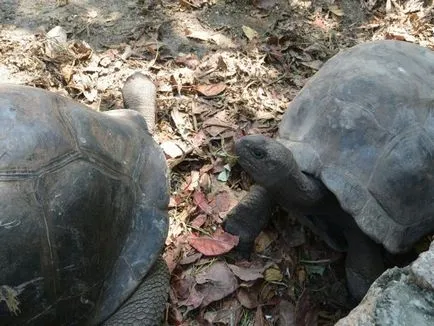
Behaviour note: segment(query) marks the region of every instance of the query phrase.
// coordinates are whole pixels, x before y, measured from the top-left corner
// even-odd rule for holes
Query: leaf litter
[[[233,141],[243,135],[257,133],[273,136],[288,103],[325,61],[340,50],[365,40],[382,39],[395,39],[418,43],[434,49],[433,29],[434,25],[433,7],[421,1],[371,1],[363,2],[347,0],[318,2],[295,0],[216,1],[212,0],[176,1],[163,0],[129,3],[118,10],[125,10],[122,22],[117,21],[112,11],[99,16],[95,8],[85,13],[73,4],[51,9],[63,24],[57,27],[52,24],[52,14],[47,10],[50,29],[27,34],[10,24],[0,29],[0,79],[40,87],[66,95],[101,111],[123,107],[120,90],[126,77],[136,70],[148,71],[158,86],[157,100],[158,110],[155,138],[161,144],[171,169],[170,228],[164,255],[172,276],[167,325],[332,325],[351,308],[347,300],[342,255],[331,250],[293,219],[276,211],[276,222],[258,235],[252,255],[247,259],[241,258],[231,250],[238,244],[238,238],[222,231],[222,224],[228,212],[248,190],[252,182],[236,163],[232,150]],[[95,47],[95,40],[103,42],[98,35],[111,28],[119,28],[122,32],[109,32],[108,36],[124,35],[122,41]]]

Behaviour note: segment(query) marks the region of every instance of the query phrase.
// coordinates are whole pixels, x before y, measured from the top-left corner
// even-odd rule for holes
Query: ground
[[[158,120],[155,137],[165,151],[171,170],[170,230],[164,255],[172,274],[170,297],[165,321],[167,325],[329,325],[347,313],[352,306],[346,291],[342,266],[343,256],[326,247],[324,243],[278,210],[274,223],[258,237],[254,252],[249,260],[243,260],[230,252],[238,239],[223,232],[220,226],[226,214],[252,183],[240,168],[231,152],[233,140],[245,134],[260,133],[272,136],[287,105],[325,61],[340,50],[373,39],[397,39],[417,43],[434,49],[432,1],[412,0],[317,0],[231,0],[144,0],[138,1],[96,0],[3,0],[0,9],[0,81],[32,85],[63,94],[101,111],[122,108],[120,90],[127,76],[137,69],[147,73],[158,85]]]

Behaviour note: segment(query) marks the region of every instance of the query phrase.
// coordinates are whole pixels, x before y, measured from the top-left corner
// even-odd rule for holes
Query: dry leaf
[[[255,0],[254,3],[255,7],[266,10],[273,8],[276,4],[277,0]]]
[[[258,293],[257,293],[251,288],[240,288],[237,292],[237,298],[241,304],[243,306],[248,309],[253,309],[257,307],[259,303],[258,300]]]
[[[181,145],[177,142],[176,141],[168,140],[169,141],[165,141],[162,143],[160,145],[164,152],[168,157],[173,158],[181,157],[184,153],[184,152]]]
[[[315,70],[319,70],[322,67],[323,63],[322,61],[318,60],[312,60],[314,61],[309,61],[301,62],[302,65],[306,66]]]
[[[176,293],[177,298],[181,300],[186,300],[191,294],[192,288],[193,290],[195,283],[196,285],[196,281],[194,277],[190,275],[190,270],[187,270],[182,273],[180,277],[175,278],[173,282],[172,283],[172,287],[173,289]]]
[[[200,292],[203,296],[202,307],[206,306],[210,303],[219,300],[232,293],[238,288],[238,283],[235,277],[225,263],[220,261],[216,261],[218,262],[213,263],[209,268],[203,271],[196,275],[196,280],[200,287]]]
[[[189,68],[190,69],[194,70],[198,67],[200,63],[199,59],[196,54],[186,54],[188,55],[178,56],[179,57],[175,58],[175,62],[180,65],[183,65]]]
[[[240,325],[240,321],[243,310],[239,302],[234,298],[228,298],[222,302],[222,305],[219,304],[220,310],[216,311],[209,311],[205,312],[204,319],[212,325]]]
[[[188,296],[184,301],[179,302],[179,305],[187,306],[191,309],[194,309],[199,307],[203,302],[205,297],[203,293],[199,291],[194,287],[193,287],[189,289]]]
[[[192,170],[190,173],[190,176],[191,178],[187,188],[185,188],[189,191],[193,191],[199,188],[199,186],[200,172],[196,170]]]
[[[221,134],[224,134],[229,128],[231,131],[235,128],[232,124],[227,121],[227,113],[223,110],[213,116],[203,122],[202,127],[213,137],[215,137]],[[213,171],[216,172],[221,172],[219,171]]]
[[[210,237],[208,236],[198,237],[193,234],[189,237],[189,241],[190,245],[203,254],[209,256],[214,256],[223,254],[228,252],[232,249],[238,244],[239,240],[238,236],[232,235],[223,231],[217,233]]]
[[[258,32],[251,28],[247,26],[243,25],[242,28],[243,31],[246,36],[249,40],[254,40],[252,39],[258,38],[259,35]]]
[[[297,270],[297,274],[298,282],[301,284],[299,285],[303,285],[306,280],[306,272],[302,266],[299,266]]]
[[[264,275],[265,280],[269,282],[281,282],[283,278],[283,276],[280,270],[277,265],[275,265],[265,270]]]
[[[268,325],[266,323],[262,309],[262,307],[260,306],[258,306],[257,310],[256,310],[254,322],[254,326],[264,326]]]
[[[202,30],[204,31],[190,31],[188,30],[186,34],[186,35],[188,38],[197,39],[205,41],[212,39],[212,33],[211,35],[208,31]]]
[[[204,193],[199,190],[196,190],[193,195],[193,201],[203,212],[207,214],[211,214],[212,213],[212,209],[208,204],[208,202]]]
[[[92,55],[93,51],[89,44],[84,41],[80,40],[75,40],[68,46],[69,50],[75,55],[76,59],[83,60],[89,59]]]
[[[228,191],[219,191],[210,202],[210,206],[213,208],[213,212],[219,214],[217,213],[228,212],[233,204],[231,206],[231,197]]]
[[[185,265],[193,263],[199,260],[202,256],[202,254],[200,253],[195,253],[189,256],[185,257],[178,262],[182,265]]]
[[[296,325],[313,326],[318,326],[318,308],[313,301],[310,296],[308,291],[304,290],[298,300],[296,307]]]
[[[178,263],[180,254],[182,249],[182,246],[179,245],[175,246],[175,247],[167,249],[164,255],[164,258],[169,269],[169,271],[171,274],[176,267]]]
[[[344,14],[343,10],[338,7],[339,6],[334,5],[330,5],[328,8],[331,12],[337,16],[341,17],[345,15]]]
[[[199,228],[205,223],[206,219],[207,216],[204,214],[200,214],[192,221],[191,221],[190,225],[195,228]]]
[[[264,252],[270,245],[275,239],[277,237],[273,234],[268,233],[264,232],[261,232],[255,240],[255,252],[260,253]]]
[[[285,300],[280,301],[278,308],[279,310],[279,317],[278,326],[296,326],[296,309],[294,305],[290,302]]]
[[[223,92],[226,88],[226,84],[221,82],[222,83],[215,84],[197,85],[196,88],[197,92],[198,92],[203,95],[209,97],[215,96]]]
[[[264,277],[263,275],[264,267],[260,268],[242,267],[230,264],[228,266],[237,277],[244,281],[253,281]]]

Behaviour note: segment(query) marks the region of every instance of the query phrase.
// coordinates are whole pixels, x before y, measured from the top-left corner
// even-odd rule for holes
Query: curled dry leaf
[[[196,281],[200,286],[198,291],[203,295],[202,307],[206,306],[210,303],[221,299],[234,292],[238,287],[238,283],[235,277],[225,262],[217,261],[205,270],[196,275]]]
[[[281,282],[283,278],[283,276],[278,266],[276,265],[274,265],[272,266],[266,270],[265,271],[264,275],[266,280],[269,282]]]
[[[197,85],[196,87],[196,91],[205,96],[210,97],[218,95],[223,92],[226,88],[226,84],[221,82],[222,83],[214,84],[207,84]]]
[[[205,236],[199,237],[193,234],[189,238],[189,244],[202,254],[209,256],[215,256],[223,254],[228,252],[232,249],[237,245],[239,241],[239,237],[230,234],[223,231],[217,232],[212,236]]]
[[[277,237],[277,234],[266,232],[262,231],[259,235],[255,240],[255,250],[257,253],[261,253],[265,251]]]
[[[93,51],[91,47],[87,42],[80,40],[76,41],[72,41],[68,47],[71,52],[74,53],[76,59],[80,60],[84,60],[89,59],[92,55]]]

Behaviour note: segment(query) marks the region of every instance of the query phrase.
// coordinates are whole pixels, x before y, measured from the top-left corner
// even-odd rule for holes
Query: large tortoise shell
[[[118,110],[100,113],[60,96],[39,89],[22,86],[0,85],[0,285],[4,292],[15,294],[20,306],[12,307],[4,297],[0,307],[0,323],[22,325],[26,322],[36,326],[54,322],[59,325],[89,317],[90,312],[100,310],[113,311],[134,289],[159,255],[167,234],[167,215],[168,191],[166,166],[163,154],[148,132],[143,117],[133,110]]]
[[[363,231],[392,252],[399,252],[407,249],[424,234],[434,231],[434,52],[420,46],[400,41],[377,41],[360,45],[340,53],[328,61],[308,83],[290,105],[279,128],[279,140],[292,151],[296,160],[304,172],[317,177],[336,195],[343,209],[350,213]]]

